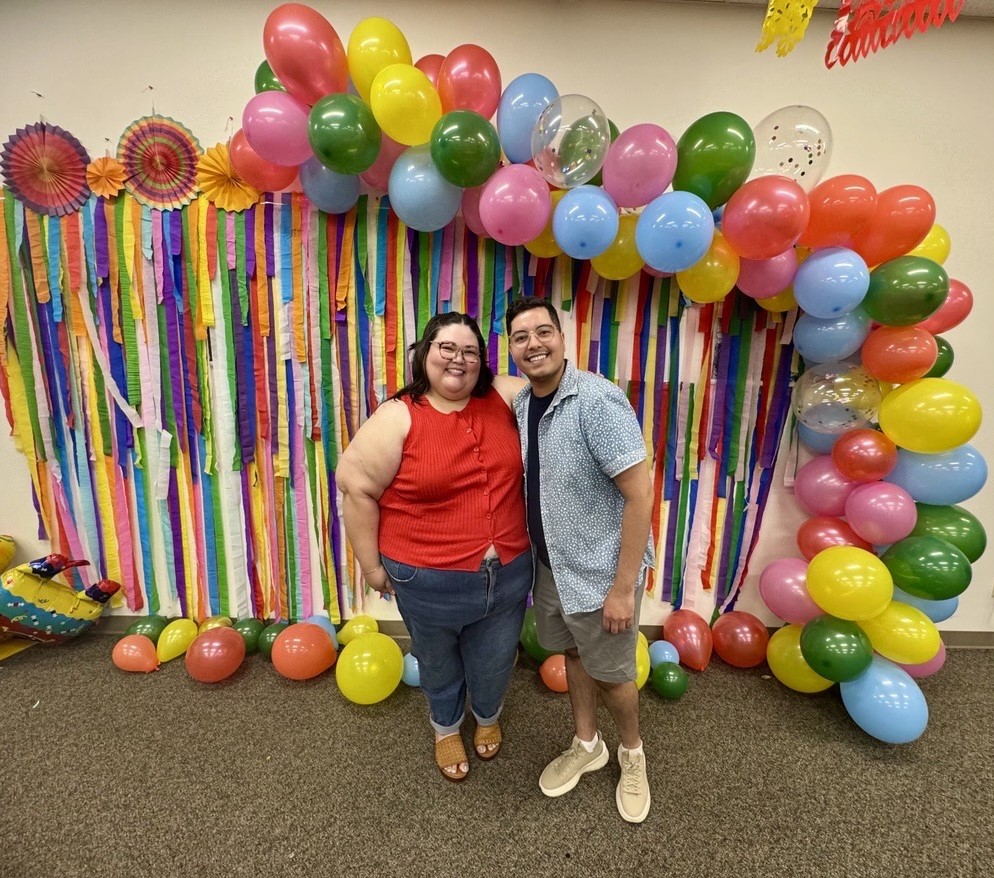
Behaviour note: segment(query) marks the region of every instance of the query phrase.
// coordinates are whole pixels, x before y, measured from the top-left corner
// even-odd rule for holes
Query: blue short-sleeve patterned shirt
[[[644,439],[633,409],[620,388],[602,377],[576,368],[567,361],[560,385],[538,426],[540,506],[549,557],[563,609],[568,614],[600,610],[614,580],[620,546],[624,498],[612,479],[622,472],[647,460]],[[528,386],[517,395],[514,402],[526,472],[528,463],[527,428],[531,390]],[[655,566],[651,535],[642,559],[645,566]]]

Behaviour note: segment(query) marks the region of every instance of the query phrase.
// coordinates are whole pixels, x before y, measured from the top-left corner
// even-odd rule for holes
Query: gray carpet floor
[[[211,687],[191,680],[180,658],[150,676],[121,673],[109,661],[113,638],[93,633],[61,647],[36,647],[0,663],[0,877],[143,878],[322,876],[698,876],[981,876],[994,874],[994,651],[951,650],[945,669],[921,684],[930,705],[930,727],[914,744],[896,747],[876,742],[851,723],[836,692],[804,697],[782,686],[762,668],[742,672],[714,659],[679,702],[665,702],[648,687],[642,692],[642,723],[652,785],[653,811],[640,827],[623,823],[614,805],[617,762],[587,777],[568,795],[550,801],[536,787],[540,770],[571,738],[568,698],[546,691],[526,656],[516,669],[504,722],[505,748],[493,763],[472,759],[471,776],[461,785],[445,781],[434,767],[423,696],[402,685],[386,702],[364,708],[341,697],[331,672],[305,684],[286,681],[260,656],[250,656],[233,678]],[[618,740],[605,713],[603,731],[610,746]]]

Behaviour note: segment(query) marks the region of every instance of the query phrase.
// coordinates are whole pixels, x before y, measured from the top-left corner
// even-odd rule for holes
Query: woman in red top
[[[412,345],[412,381],[378,409],[360,429],[338,463],[336,478],[344,496],[345,529],[367,583],[378,592],[396,594],[398,608],[409,632],[436,737],[435,760],[446,779],[462,780],[470,769],[460,733],[467,690],[477,724],[473,742],[480,759],[493,759],[501,745],[499,718],[513,666],[533,571],[525,514],[520,444],[511,402],[524,380],[494,375],[486,363],[485,341],[474,319],[455,311],[431,318],[420,341]]]

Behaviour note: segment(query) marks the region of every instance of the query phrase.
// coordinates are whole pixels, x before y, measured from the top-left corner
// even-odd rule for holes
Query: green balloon
[[[234,622],[232,627],[240,634],[245,642],[246,650],[246,654],[254,654],[259,650],[260,642],[260,638],[264,630],[265,626],[263,622],[254,618],[238,619]]]
[[[258,648],[261,655],[270,660],[273,644],[276,638],[283,630],[287,628],[289,623],[283,622],[273,622],[266,626],[258,637]]]
[[[672,662],[660,662],[651,672],[651,683],[656,692],[665,699],[672,700],[677,700],[686,692],[688,684],[687,674],[680,665]]]
[[[136,634],[147,636],[156,645],[162,632],[169,622],[168,619],[160,615],[151,615],[153,616],[142,617],[138,619],[129,626],[126,631],[127,635]]]
[[[311,109],[308,121],[308,136],[311,147],[315,155],[324,165],[340,174],[355,175],[367,170],[377,158],[381,144],[381,131],[368,105],[355,95],[343,93],[334,93],[321,98]]]
[[[520,638],[520,643],[530,657],[540,663],[545,661],[549,657],[557,653],[548,650],[541,646],[538,640],[535,618],[535,611],[533,607],[528,607],[525,612]]]
[[[706,202],[713,210],[728,201],[731,196],[747,179],[754,163],[756,150],[755,138],[750,126],[738,115],[728,112],[714,112],[693,122],[679,140],[677,146],[678,162],[673,181],[673,189],[691,192]]]
[[[893,544],[880,558],[890,572],[895,586],[916,597],[931,600],[945,600],[960,595],[969,586],[972,576],[972,568],[966,555],[952,543],[935,536],[927,534],[922,536],[910,536]]]
[[[952,347],[947,340],[940,336],[934,336],[938,348],[938,352],[936,360],[932,368],[922,377],[944,377],[951,367],[954,361],[954,352]]]
[[[442,116],[434,127],[430,140],[430,152],[432,161],[442,176],[451,183],[460,187],[469,188],[481,185],[488,180],[497,168],[500,158],[500,142],[494,127],[478,113],[467,110],[455,110]]]
[[[909,536],[923,536],[930,535],[946,541],[961,551],[971,563],[976,562],[984,553],[987,543],[986,531],[980,521],[971,513],[958,505],[938,506],[916,503],[917,513],[917,523]]]
[[[610,119],[608,119],[608,123],[610,132],[610,142],[613,144],[620,135],[620,131],[614,122]],[[591,185],[599,186],[603,186],[603,175],[602,170],[599,170],[595,176],[589,181]]]
[[[904,256],[882,263],[871,271],[868,291],[860,305],[872,319],[881,324],[889,326],[909,326],[922,321],[937,311],[946,299],[949,289],[949,278],[942,266],[930,259],[916,256]]]
[[[273,90],[286,92],[286,88],[276,76],[268,61],[264,60],[257,69],[255,76],[255,94],[265,91],[273,91]]]
[[[873,650],[869,637],[855,622],[841,619],[830,615],[822,615],[805,624],[800,635],[800,648],[803,657],[812,670],[826,679],[838,682],[853,680],[871,665]]]

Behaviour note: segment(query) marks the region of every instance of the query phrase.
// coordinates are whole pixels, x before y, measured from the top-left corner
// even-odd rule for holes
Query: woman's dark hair
[[[425,362],[431,343],[443,327],[459,324],[469,327],[476,337],[480,350],[480,369],[476,384],[471,392],[471,396],[482,397],[487,393],[493,384],[494,374],[487,361],[485,341],[475,319],[468,315],[460,312],[448,312],[433,316],[424,328],[421,338],[410,346],[412,380],[394,394],[392,398],[410,397],[416,404],[429,391],[430,385],[425,367]]]
[[[553,305],[546,299],[531,296],[517,299],[511,302],[507,309],[505,316],[505,325],[507,334],[510,335],[512,322],[515,317],[524,312],[536,308],[543,308],[547,310],[552,324],[561,332],[562,330],[559,317]]]

